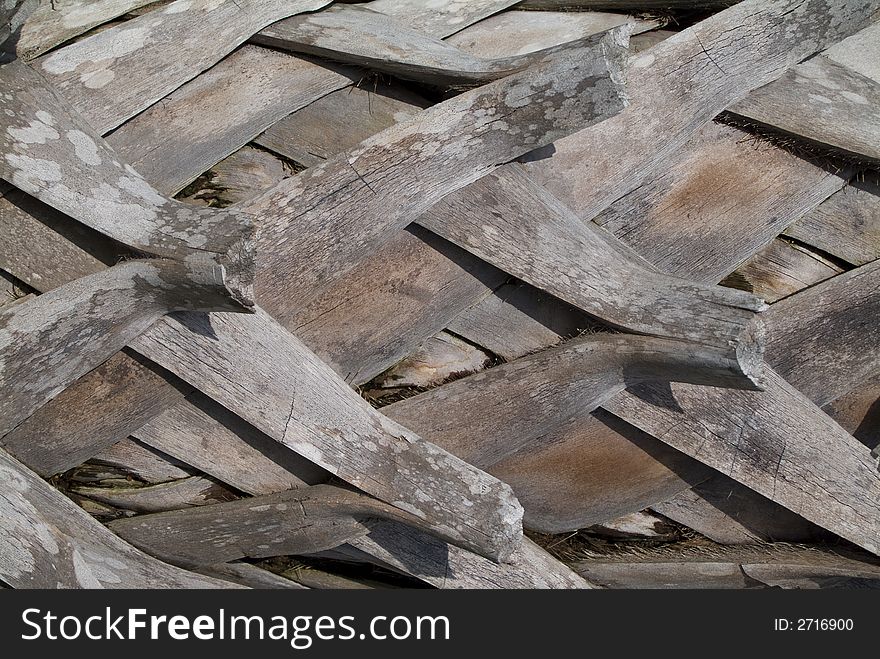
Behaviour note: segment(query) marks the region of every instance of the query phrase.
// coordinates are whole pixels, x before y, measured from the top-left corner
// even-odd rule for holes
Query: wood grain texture
[[[73,277],[96,273],[115,263],[118,249],[111,241],[99,233],[73,221],[69,217],[19,190],[11,187],[0,196],[0,267],[40,291],[50,290],[66,283]]]
[[[148,107],[216,63],[263,27],[293,14],[317,10],[329,4],[328,0],[223,0],[179,0],[161,9],[147,13],[36,59],[33,64],[68,100],[88,124],[101,134],[108,132]]]
[[[197,475],[144,487],[98,487],[76,486],[71,489],[73,493],[116,508],[141,513],[151,513],[183,509],[191,507],[208,505],[235,499],[237,495],[225,487],[209,479]]]
[[[0,163],[0,175],[15,186],[109,237],[149,255],[169,256],[182,262],[181,273],[191,272],[193,284],[212,283],[244,308],[252,304],[253,248],[250,218],[238,212],[193,208],[161,195],[116,154],[35,71],[17,60],[0,68],[0,78],[12,93],[0,95],[0,108],[12,112],[10,124],[0,137],[3,159]]]
[[[880,584],[880,570],[876,564],[863,556],[841,551],[832,552],[782,544],[767,546],[674,548],[640,552],[636,555],[598,556],[576,562],[574,567],[580,574],[607,588],[764,588],[770,586],[789,588],[846,587],[877,588]]]
[[[604,408],[634,425],[817,524],[874,553],[880,552],[878,544],[880,474],[866,447],[853,438],[783,378],[768,368],[767,389],[761,392],[722,390],[711,387],[693,387],[641,385],[604,404]]]
[[[810,288],[777,303],[766,314],[768,336],[767,359],[779,373],[820,406],[824,405],[841,396],[880,371],[880,334],[876,326],[880,297],[877,293],[880,282],[880,261],[875,261]]]
[[[731,287],[749,291],[771,303],[795,293],[803,289],[831,278],[843,272],[841,267],[806,248],[782,239],[775,239],[758,252],[727,277],[722,283]]]
[[[474,55],[440,39],[428,35],[381,13],[353,6],[338,5],[317,13],[289,18],[265,28],[253,37],[252,41],[262,45],[320,57],[343,63],[361,66],[397,77],[440,86],[481,84],[526,68],[550,52],[567,47],[565,43],[551,46],[538,53],[531,52],[501,58],[487,58]],[[569,40],[573,42],[585,39],[600,30]]]
[[[192,389],[184,383],[170,384],[161,369],[121,350],[112,356],[98,368],[87,373],[37,410],[29,417],[0,439],[0,443],[6,450],[42,476],[47,477],[70,469],[108,448],[119,439],[144,425],[147,421],[183,399]]]
[[[169,311],[200,309],[206,310],[235,308],[210,280],[203,287],[192,283],[195,277],[206,279],[204,272],[191,272],[188,266],[166,259],[125,262],[99,273],[83,277],[19,305],[4,308],[0,313],[0,377],[9,391],[0,404],[0,436],[4,436],[75,380],[102,363]]]
[[[623,195],[638,187],[647,177],[661,170],[664,160],[721,111],[751,91],[780,77],[789,67],[866,26],[875,16],[878,8],[873,3],[836,0],[745,0],[696,24],[633,58],[626,81],[631,104],[620,116],[556,141],[553,156],[530,164],[529,172],[582,218],[591,219]]]
[[[372,0],[367,7],[371,10],[387,14],[425,34],[437,37],[445,37],[516,4],[518,0],[432,0],[430,10],[426,12],[423,0]]]
[[[727,477],[717,474],[711,478],[661,503],[652,505],[653,510],[696,531],[714,541],[725,545],[740,544],[759,544],[763,542],[824,542],[833,541],[833,536],[788,510]]]
[[[56,0],[50,3],[42,2],[23,24],[15,49],[17,55],[23,59],[31,59],[70,39],[85,33],[94,27],[150,3],[151,0]]]
[[[452,382],[419,395],[382,408],[383,414],[479,468],[491,466],[531,442],[542,437],[572,417],[587,414],[624,389],[641,381],[688,381],[693,383],[741,386],[734,366],[720,364],[716,353],[677,342],[630,335],[589,335]]]
[[[256,143],[307,167],[316,165],[343,151],[353,148],[362,141],[401,121],[414,117],[426,107],[427,102],[415,94],[396,85],[360,80],[357,85],[343,90],[332,92],[303,108],[276,122],[256,139]]]
[[[433,445],[376,412],[294,336],[260,310],[242,323],[233,315],[187,315],[159,323],[131,343],[134,348],[185,379],[259,429],[340,478],[373,495],[418,516],[443,538],[501,561],[509,557],[521,540],[521,507],[505,485]]]
[[[421,342],[441,330],[451,318],[502,283],[507,275],[419,226],[413,225],[397,234],[315,299],[296,311],[290,323],[290,329],[324,361],[349,383],[362,385],[412,353]]]
[[[509,166],[504,172],[488,175],[419,216],[418,223],[460,245],[502,269],[560,298],[617,327],[644,334],[693,342],[704,348],[715,350],[753,386],[760,386],[761,340],[760,320],[755,314],[766,306],[758,298],[718,287],[706,286],[663,274],[613,238],[580,219],[519,170]],[[523,243],[530,246],[528,253],[522,251]]]
[[[211,167],[287,115],[356,80],[340,70],[321,66],[311,61],[252,45],[245,45],[199,76],[177,89],[109,135],[107,139],[120,155],[163,194],[174,194]]]
[[[295,169],[271,153],[254,147],[244,146],[211,167],[208,173],[208,187],[216,189],[220,203],[225,204],[241,203],[254,198],[275,185],[283,179],[295,174]],[[193,196],[186,198],[187,202],[197,198],[207,204],[212,205],[208,196],[207,191],[197,191]]]
[[[770,242],[790,224],[813,209],[846,184],[847,174],[830,171],[766,143],[756,143],[743,132],[728,126],[708,124],[697,132],[685,146],[665,163],[663,170],[634,191],[617,201],[596,218],[596,222],[662,270],[702,281],[717,282]]]
[[[292,310],[327,287],[330,281],[345,274],[352,265],[444,196],[482,177],[504,162],[550,142],[583,125],[603,120],[621,110],[624,101],[618,65],[622,51],[618,33],[610,33],[580,48],[549,56],[543,64],[455,97],[422,112],[415,119],[395,125],[353,149],[280,184],[244,209],[262,217],[255,287],[264,307],[283,324],[288,323]],[[556,108],[549,120],[546,108]]]
[[[428,339],[410,355],[382,374],[377,384],[383,388],[410,387],[426,388],[435,387],[452,378],[457,378],[483,370],[490,362],[490,358],[486,353],[453,335],[444,331]]]
[[[95,455],[91,459],[94,464],[105,465],[124,470],[136,479],[149,484],[155,484],[185,478],[194,474],[194,470],[190,469],[186,464],[165,453],[152,448],[132,438],[126,438],[114,444],[107,449]]]
[[[447,38],[448,43],[468,53],[485,58],[501,58],[522,55],[561,45],[624,24],[630,24],[635,34],[658,27],[660,20],[642,19],[622,14],[591,12],[537,12],[510,10],[485,19]]]
[[[199,392],[195,392],[186,400],[164,411],[133,433],[137,439],[249,494],[266,494],[323,482],[331,478],[328,473],[255,428]]]
[[[517,6],[524,9],[533,9],[544,10],[561,9],[582,11],[606,9],[611,10],[643,10],[672,9],[695,10],[717,10],[726,9],[740,0],[525,0]]]
[[[231,583],[191,573],[164,563],[128,545],[62,494],[5,452],[0,449],[0,474],[5,485],[0,492],[0,579],[14,588],[223,588],[235,587]]]
[[[334,548],[368,532],[372,519],[389,519],[404,523],[418,523],[418,519],[394,507],[360,493],[330,485],[317,485],[289,491],[181,510],[164,512],[113,521],[109,525],[114,532],[151,555],[175,564],[190,567],[224,563],[242,558],[258,558],[312,553]]]
[[[874,161],[880,160],[880,84],[820,55],[793,68],[777,80],[755,91],[729,108],[727,112],[735,120],[790,135],[806,143],[835,151],[861,160]]]
[[[829,47],[825,52],[825,56],[837,63],[849,68],[858,73],[879,83],[880,83],[880,39],[880,23],[874,22],[873,24]]]
[[[855,265],[863,265],[880,257],[880,185],[876,180],[869,178],[863,181],[854,181],[788,227],[784,234]]]

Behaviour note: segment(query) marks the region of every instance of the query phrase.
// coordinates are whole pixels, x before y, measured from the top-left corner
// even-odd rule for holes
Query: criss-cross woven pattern
[[[379,0],[357,5],[311,0],[54,1],[6,3],[0,28],[0,273],[9,295],[0,303],[0,581],[11,587],[338,587],[380,584],[515,588],[880,584],[880,474],[873,448],[878,444],[880,232],[880,3],[801,0],[678,3],[481,0]]]

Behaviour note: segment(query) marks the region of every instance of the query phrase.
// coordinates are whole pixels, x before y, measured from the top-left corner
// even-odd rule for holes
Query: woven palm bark
[[[494,588],[880,586],[880,385],[880,182],[880,2],[861,0],[754,0],[689,3],[376,0],[359,5],[321,1],[177,0],[173,2],[25,0],[0,9],[0,424],[0,586],[27,587],[381,587]]]

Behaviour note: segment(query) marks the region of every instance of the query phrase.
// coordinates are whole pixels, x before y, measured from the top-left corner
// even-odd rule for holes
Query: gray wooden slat
[[[817,248],[855,265],[863,265],[880,257],[880,186],[876,180],[868,178],[864,180],[855,180],[786,229],[785,235]]]
[[[653,510],[721,544],[758,544],[762,542],[824,542],[833,541],[833,536],[788,510],[755,493],[744,486],[719,473],[711,478],[679,494],[668,500],[652,506]]]
[[[509,456],[528,443],[534,441],[573,417],[587,414],[625,388],[641,381],[686,381],[699,384],[741,385],[733,367],[725,374],[715,353],[677,342],[630,335],[599,334],[585,336],[450,383],[383,408],[382,413],[477,467],[485,468]]]
[[[768,335],[767,359],[779,373],[820,406],[824,405],[848,392],[880,371],[880,332],[877,327],[880,278],[880,261],[875,261],[796,294],[773,305],[766,315]]]
[[[124,470],[139,480],[152,484],[170,481],[187,477],[193,475],[193,471],[184,463],[167,454],[152,448],[132,438],[126,438],[114,444],[107,449],[93,456],[90,460],[100,465],[106,465]]]
[[[33,64],[68,100],[97,133],[106,133],[148,107],[223,58],[253,34],[271,23],[297,13],[317,10],[329,4],[328,0],[225,0],[221,3],[210,0],[178,0],[163,8],[143,15],[33,60]],[[150,65],[162,61],[162,66]]]
[[[793,68],[780,78],[731,106],[727,111],[734,121],[741,121],[792,136],[807,143],[863,160],[880,161],[880,84],[820,55]]]
[[[152,0],[56,0],[48,3],[42,2],[23,24],[15,50],[17,55],[24,59],[31,59],[66,41],[86,32],[96,26],[148,4]]]
[[[376,412],[294,336],[260,310],[242,323],[236,318],[239,314],[187,315],[158,323],[131,343],[135,349],[179,375],[259,429],[340,478],[373,495],[421,517],[432,530],[444,538],[497,559],[506,559],[521,541],[521,507],[505,485],[433,445]]]
[[[107,141],[130,164],[163,194],[174,194],[216,163],[232,153],[280,119],[333,91],[351,84],[353,78],[341,70],[319,66],[311,61],[252,45],[245,45],[208,70],[182,86],[123,125],[107,137]]]
[[[448,43],[469,53],[486,58],[510,57],[537,51],[581,38],[624,24],[631,24],[634,35],[659,26],[661,22],[655,19],[634,17],[624,14],[593,12],[540,12],[520,11],[513,9],[487,18],[447,38]]]
[[[415,119],[393,126],[355,148],[276,186],[243,210],[263,218],[257,245],[258,257],[255,290],[265,308],[285,325],[293,309],[319,294],[333,279],[341,277],[364,256],[444,196],[490,173],[502,163],[587,124],[598,122],[618,112],[625,103],[617,72],[622,51],[617,32],[599,37],[583,47],[549,56],[543,64],[455,97],[422,112]],[[548,119],[547,107],[557,108]]]
[[[432,2],[431,11],[425,11],[423,0],[374,0],[366,6],[371,10],[389,15],[425,34],[442,37],[451,35],[469,25],[501,11],[517,3],[519,0],[441,0]]]
[[[859,385],[846,394],[824,406],[823,409],[839,424],[857,439],[870,448],[877,454],[877,448],[880,444],[880,374]]]
[[[866,77],[880,83],[880,32],[880,22],[876,22],[859,32],[829,47],[825,53],[828,58],[837,63],[849,68]]]
[[[183,509],[196,506],[204,506],[235,499],[236,495],[227,488],[209,479],[198,476],[189,477],[143,487],[103,487],[75,486],[70,489],[76,495],[89,498],[95,501],[121,509],[142,513],[151,513]]]
[[[580,219],[519,170],[509,166],[505,171],[489,175],[437,204],[419,217],[417,222],[512,274],[580,308],[614,326],[649,335],[691,341],[707,349],[713,349],[748,381],[760,386],[761,337],[760,321],[755,314],[766,306],[758,298],[715,286],[707,286],[663,274],[621,243]],[[522,251],[522,244],[530,245],[528,251]]]
[[[110,528],[124,539],[161,560],[188,567],[211,565],[246,558],[261,558],[294,554],[306,554],[334,548],[345,542],[368,532],[373,519],[388,519],[406,523],[419,523],[418,518],[407,514],[394,507],[362,494],[330,485],[318,485],[285,492],[116,520],[109,524]]]
[[[693,387],[641,385],[605,403],[604,408],[632,424],[806,518],[875,554],[880,552],[880,476],[867,448],[842,429],[801,393],[769,368],[766,389],[761,392],[722,390],[712,387]]]
[[[5,485],[0,491],[0,578],[14,588],[223,588],[235,587],[232,583],[191,573],[164,563],[128,545],[59,492],[4,451],[0,449],[0,474]]]
[[[155,416],[183,399],[192,389],[184,383],[170,385],[159,369],[120,350],[98,368],[85,374],[72,386],[66,388],[0,439],[0,445],[39,474],[46,477],[68,470],[108,448],[122,436],[138,429]]]
[[[351,6],[338,5],[317,13],[291,17],[263,29],[251,39],[254,43],[356,65],[425,84],[440,85],[470,85],[484,83],[526,68],[546,54],[555,50],[566,48],[566,44],[556,44],[540,51],[499,58],[485,58],[471,54],[444,41],[428,35],[381,13]],[[591,35],[587,34],[571,40],[575,43]]]
[[[631,59],[626,82],[631,104],[619,116],[555,142],[552,156],[529,164],[529,172],[582,218],[589,220],[662,168],[666,158],[726,107],[744,97],[747,93],[780,77],[791,66],[868,25],[876,17],[877,7],[870,3],[853,3],[834,0],[745,0],[690,27]]]
[[[771,303],[795,293],[803,289],[831,278],[843,272],[842,268],[810,250],[782,239],[775,239],[728,276],[723,283],[729,286],[749,291]]]
[[[7,393],[0,402],[0,436],[4,436],[75,380],[102,363],[169,311],[198,309],[205,310],[238,308],[211,285],[198,287],[192,283],[193,275],[186,265],[165,258],[125,262],[99,273],[83,277],[24,303],[4,308],[0,314],[0,378]]]
[[[327,481],[331,477],[328,473],[248,424],[199,392],[195,392],[187,400],[170,407],[133,433],[135,437],[151,447],[162,451],[249,494],[266,494]]]

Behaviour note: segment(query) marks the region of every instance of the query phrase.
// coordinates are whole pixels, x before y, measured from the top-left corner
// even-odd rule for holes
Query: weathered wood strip
[[[355,559],[376,562],[378,556],[393,561],[395,565],[383,564],[421,579],[438,587],[586,587],[585,582],[526,538],[513,555],[512,562],[499,564],[461,548],[443,543],[431,536],[404,525],[384,523],[371,526],[372,540],[365,538],[353,540],[353,546],[361,547]],[[161,444],[155,441],[159,434],[153,432],[149,440],[172,451],[185,460],[209,474],[249,494],[268,494],[299,486],[303,473],[299,466],[288,472],[288,465],[301,459],[288,449],[256,430],[242,431],[243,422],[227,412],[222,424],[207,415],[200,420],[202,434],[187,442],[185,435],[175,448],[168,442],[178,425],[171,425]],[[422,558],[415,561],[406,557],[410,552]],[[398,547],[386,542],[398,537]],[[234,417],[238,425],[229,425]]]
[[[309,586],[302,585],[290,579],[275,574],[267,570],[245,562],[233,562],[200,568],[196,571],[207,576],[223,579],[238,584],[247,588],[260,589],[307,589]]]
[[[343,151],[353,148],[361,142],[401,121],[414,117],[427,106],[427,102],[415,94],[395,85],[359,81],[359,85],[330,93],[275,123],[253,141],[307,167],[316,165]]]
[[[189,477],[195,473],[188,465],[167,454],[146,445],[132,438],[126,438],[114,444],[109,448],[95,455],[90,459],[94,464],[105,465],[126,471],[135,478],[149,484],[155,484]]]
[[[577,572],[606,588],[759,588],[773,586],[789,588],[844,587],[880,587],[880,566],[862,556],[840,551],[833,552],[794,545],[776,544],[755,546],[677,548],[641,551],[636,554],[597,556],[577,562],[574,567]]]
[[[832,0],[745,0],[659,43],[632,60],[627,79],[630,106],[617,117],[556,141],[553,156],[527,165],[530,173],[583,219],[593,218],[617,199],[639,186],[645,179],[661,169],[666,158],[721,111],[751,91],[780,77],[789,67],[868,25],[878,13],[873,3]]]
[[[156,513],[110,522],[109,527],[124,539],[152,555],[172,563],[188,567],[218,564],[242,558],[260,558],[311,553],[334,548],[368,532],[372,519],[387,519],[410,524],[419,522],[418,518],[363,494],[330,485],[318,485],[289,491],[181,510]]]
[[[880,185],[873,177],[862,181],[855,180],[810,212],[788,227],[784,233],[788,236],[855,265],[863,265],[880,257]]]
[[[16,54],[23,59],[31,59],[66,41],[86,32],[92,28],[150,3],[152,0],[56,0],[50,3],[40,2],[35,10],[23,24],[16,46]]]
[[[447,38],[446,42],[466,52],[481,57],[495,59],[527,54],[553,47],[625,24],[630,25],[634,35],[658,27],[662,22],[648,18],[638,18],[624,14],[593,12],[537,12],[510,10],[485,19]]]
[[[358,488],[418,516],[439,536],[501,561],[508,558],[521,541],[521,508],[507,486],[433,445],[376,412],[325,364],[267,314],[259,309],[243,323],[234,318],[239,314],[189,314],[162,321],[132,342],[133,348],[179,375],[265,433]]]
[[[426,11],[423,0],[372,0],[367,6],[371,10],[391,16],[425,34],[438,37],[448,36],[470,25],[504,10],[512,5],[517,4],[518,0],[441,0],[433,2],[430,11]]]
[[[260,29],[287,16],[319,9],[329,4],[329,0],[179,0],[159,10],[153,11],[77,42],[35,60],[35,65],[66,98],[90,126],[100,135],[110,131],[216,63]],[[149,66],[148,63],[163,62],[162,66]]]
[[[164,411],[132,433],[137,439],[249,494],[265,494],[325,482],[331,477],[328,473],[255,428],[199,392],[195,392],[186,400]]]
[[[686,340],[717,351],[748,380],[760,387],[761,339],[760,321],[754,313],[766,307],[758,298],[719,287],[705,286],[663,274],[621,243],[580,219],[513,166],[500,173],[492,174],[443,200],[418,218],[418,223],[455,242],[483,259],[617,327],[654,336]],[[531,246],[526,254],[522,249],[523,243]]]
[[[211,209],[197,209],[162,196],[133,169],[122,162],[111,148],[75,112],[40,75],[26,65],[17,60],[0,68],[0,79],[11,93],[0,96],[0,108],[14,113],[0,140],[3,158],[0,162],[0,175],[15,186],[109,237],[148,254],[171,256],[215,270],[212,279],[227,280],[229,295],[245,304],[251,303],[251,283],[253,262],[250,219],[241,213]]]
[[[780,299],[793,294],[803,289],[831,278],[843,272],[841,267],[806,248],[782,239],[775,239],[723,280],[722,284],[751,292],[772,304]]]
[[[209,479],[197,475],[144,487],[95,487],[75,486],[70,489],[73,493],[116,508],[142,513],[153,513],[214,504],[232,500],[238,497],[227,488]]]
[[[803,518],[723,475],[717,474],[711,478],[661,503],[652,505],[653,510],[692,529],[716,542],[727,545],[738,544],[758,544],[762,542],[825,542],[833,540],[833,536]]]
[[[274,186],[284,178],[295,175],[297,169],[270,152],[246,145],[212,166],[206,173],[206,185],[200,189],[179,198],[192,203],[199,202],[213,207],[224,206],[248,201]],[[194,184],[193,189],[200,186]]]
[[[590,415],[580,415],[561,425],[510,457],[489,468],[493,474],[511,485],[524,506],[524,527],[546,533],[564,533],[611,520],[671,498],[716,473],[696,460],[601,409]]]
[[[880,83],[880,33],[880,22],[874,22],[873,24],[854,34],[830,46],[824,53],[829,59],[879,83]]]
[[[0,196],[0,267],[38,290],[47,291],[66,283],[74,276],[82,276],[98,272],[118,261],[119,248],[101,234],[72,220],[62,213],[10,186]]]
[[[524,0],[517,6],[523,9],[542,10],[560,9],[584,11],[591,10],[664,10],[675,9],[704,11],[726,9],[739,0]]]
[[[417,577],[439,588],[500,588],[509,589],[532,588],[577,589],[593,587],[587,582],[526,537],[507,563],[497,564],[478,555],[444,543],[409,526],[392,522],[379,522],[372,525],[369,534],[353,540],[350,544],[356,550],[351,557],[379,564]]]
[[[164,194],[174,194],[202,173],[290,113],[306,107],[326,94],[351,84],[357,77],[340,69],[321,66],[311,61],[252,45],[245,45],[212,68],[179,88],[113,132],[107,140],[127,162]]]
[[[722,390],[711,387],[693,387],[641,385],[607,402],[603,407],[632,424],[821,526],[876,554],[880,552],[880,513],[880,474],[867,449],[827,416],[806,397],[769,368],[766,390],[761,392]]]
[[[191,573],[169,565],[141,552],[124,542],[62,494],[4,451],[0,450],[0,475],[4,484],[0,492],[0,579],[15,588],[224,588],[235,587],[231,583]]]
[[[448,100],[363,142],[356,150],[340,155],[281,183],[244,209],[263,220],[257,243],[258,260],[255,287],[264,307],[283,324],[287,324],[292,310],[327,288],[330,281],[344,275],[359,259],[446,195],[490,173],[500,163],[548,143],[583,125],[600,121],[618,112],[625,104],[620,76],[621,35],[613,32],[592,40],[587,45],[550,56],[540,65]],[[551,119],[546,109],[555,108]]]
[[[320,57],[347,64],[354,64],[402,78],[439,86],[481,84],[526,68],[554,50],[566,48],[566,44],[557,44],[537,53],[531,52],[520,55],[489,59],[471,54],[444,41],[425,34],[381,13],[353,6],[338,5],[317,13],[289,18],[262,29],[251,40],[262,45]],[[574,43],[591,36],[594,32],[574,39]]]
[[[353,268],[345,278],[339,280],[322,294],[296,311],[290,322],[290,329],[324,361],[349,383],[357,385],[369,381],[410,354],[423,341],[444,328],[448,320],[505,281],[508,275],[416,225],[410,225]]]
[[[0,314],[0,376],[7,392],[0,404],[0,436],[4,436],[73,381],[98,366],[168,312],[176,310],[226,310],[238,308],[210,278],[211,274],[190,270],[190,266],[166,259],[124,262],[108,270],[81,278],[22,304],[4,308]]]
[[[120,350],[98,368],[89,372],[43,405],[30,416],[0,439],[0,443],[6,450],[42,476],[47,477],[70,469],[100,453],[172,405],[176,404],[192,391],[191,387],[154,365],[138,356]],[[17,382],[13,381],[8,386],[15,387]]]
[[[596,222],[662,270],[706,282],[717,282],[769,243],[790,224],[822,203],[847,183],[847,173],[827,170],[765,142],[756,142],[739,129],[712,123],[701,128],[685,146],[666,162],[662,172],[613,204],[596,218]]]
[[[880,371],[880,333],[876,325],[880,300],[880,261],[875,261],[794,295],[772,306],[766,315],[768,337],[767,358],[778,372],[812,400],[822,406],[841,396]]]
[[[743,121],[756,127],[793,136],[798,140],[862,160],[880,161],[880,84],[820,55],[793,68],[777,80],[751,93],[744,99],[731,106],[725,115],[735,122]]]
[[[625,388],[641,381],[686,381],[698,384],[717,384],[743,387],[735,366],[718,358],[715,353],[678,342],[628,335],[588,335],[450,383],[383,408],[382,412],[393,420],[474,465],[483,468],[495,464],[574,416],[587,414]]]
[[[383,373],[377,383],[380,388],[391,389],[402,387],[429,388],[438,386],[449,380],[472,374],[482,370],[492,361],[488,354],[463,340],[447,332],[443,331],[428,339],[412,353],[389,370]]]

